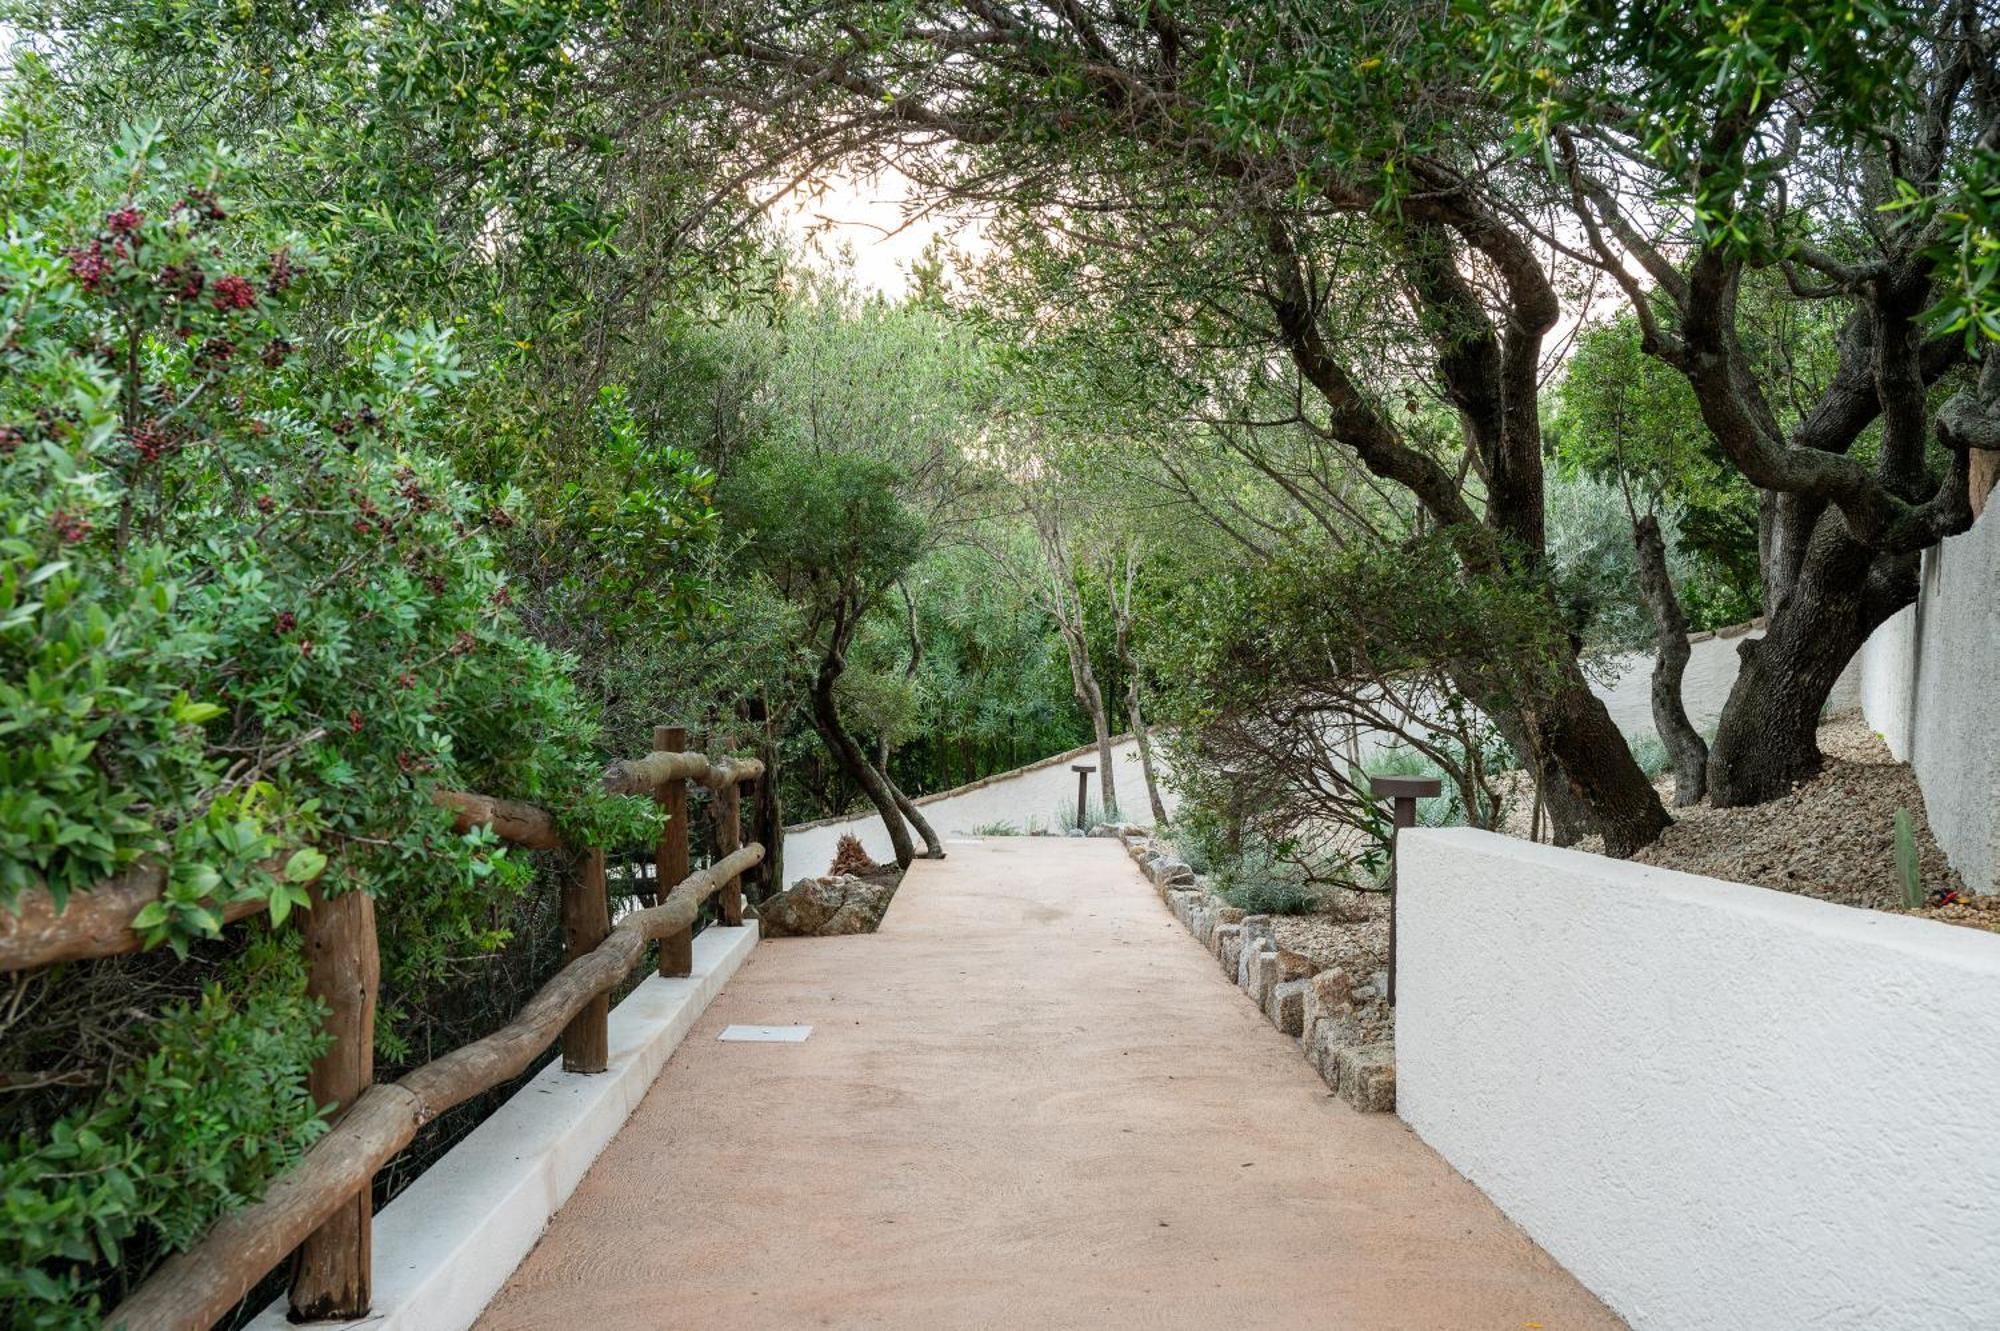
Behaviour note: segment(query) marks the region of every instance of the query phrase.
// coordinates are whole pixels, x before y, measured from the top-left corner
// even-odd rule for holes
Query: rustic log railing
[[[602,784],[610,793],[654,796],[668,815],[656,852],[661,898],[611,925],[602,849],[566,847],[549,812],[534,805],[465,792],[435,791],[432,802],[453,812],[458,831],[486,825],[511,845],[573,854],[561,901],[566,964],[506,1026],[385,1084],[373,1082],[374,1025],[379,975],[373,903],[363,892],[314,896],[303,923],[310,993],[326,1005],[330,1047],[311,1069],[308,1088],[316,1102],[335,1106],[332,1126],[260,1200],[218,1220],[195,1245],[168,1260],[107,1318],[107,1328],[203,1331],[225,1315],[289,1254],[296,1252],[290,1303],[294,1320],[364,1318],[371,1302],[371,1194],[374,1175],[439,1114],[521,1074],[559,1037],[566,1070],[599,1073],[607,1068],[609,996],[658,940],[661,975],[690,974],[693,931],[705,901],[716,896],[724,924],[742,924],[742,877],[763,862],[771,830],[755,824],[745,845],[740,822],[741,793],[764,777],[762,762],[684,752],[685,729],[660,726],[652,753],[608,766]],[[140,950],[132,921],[165,887],[163,867],[144,864],[91,891],[73,894],[60,913],[46,892],[23,891],[11,912],[0,910],[0,973]],[[712,791],[714,863],[690,873],[687,786],[690,780]],[[217,908],[226,923],[263,911],[262,901],[231,901]]]

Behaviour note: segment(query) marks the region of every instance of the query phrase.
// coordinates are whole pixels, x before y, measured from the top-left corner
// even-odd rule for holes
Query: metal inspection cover
[[[729,1025],[718,1036],[719,1041],[795,1043],[804,1042],[814,1029],[810,1026],[783,1026]]]

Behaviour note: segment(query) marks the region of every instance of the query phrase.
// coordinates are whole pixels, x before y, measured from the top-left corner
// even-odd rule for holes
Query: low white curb
[[[374,1217],[374,1308],[364,1320],[310,1324],[321,1328],[365,1327],[372,1331],[458,1331],[470,1327],[538,1240],[545,1226],[642,1099],[678,1044],[751,950],[758,933],[754,919],[741,928],[711,927],[694,938],[692,976],[676,979],[649,977],[611,1012],[609,1022],[610,1070],[600,1074],[570,1074],[553,1062]],[[254,1331],[295,1331],[281,1297],[250,1324]]]

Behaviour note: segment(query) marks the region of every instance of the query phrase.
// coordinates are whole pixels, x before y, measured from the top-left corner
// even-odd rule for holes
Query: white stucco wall
[[[1696,728],[1706,732],[1713,729],[1737,675],[1740,662],[1738,650],[1744,640],[1762,636],[1760,628],[1730,632],[1730,636],[1702,635],[1692,639],[1689,664],[1683,678],[1682,699]],[[1617,727],[1627,735],[1656,732],[1651,712],[1650,687],[1654,658],[1649,654],[1629,654],[1614,659],[1614,678],[1594,680],[1593,689],[1605,703]]]
[[[1595,857],[1464,829],[1405,833],[1399,906],[1398,1111],[1413,1129],[1638,1330],[1892,1328],[1929,1331],[2000,1326],[2000,1159],[1988,1119],[2000,1096],[2000,936]]]
[[[1031,820],[1043,829],[1058,826],[1058,811],[1075,809],[1077,774],[1070,770],[1072,763],[1098,763],[1093,747],[1073,751],[983,782],[916,801],[941,838],[972,835],[979,826],[1005,822],[1026,833]],[[836,822],[787,828],[785,835],[785,874],[790,880],[827,871],[840,836],[852,831],[874,859],[886,863],[893,853],[880,818],[872,814]],[[1113,744],[1113,777],[1123,819],[1151,826],[1152,820],[1135,743],[1127,737]],[[1089,796],[1093,810],[1100,795],[1095,772],[1090,777]],[[1161,794],[1170,815],[1178,805],[1173,793],[1163,786]]]
[[[1861,652],[1862,707],[1870,726],[1883,736],[1894,754],[1912,765],[1924,793],[1927,819],[1943,850],[1974,891],[2000,891],[2000,694],[1993,686],[2000,664],[2000,522],[1988,514],[1966,532],[1925,553],[1918,601],[1878,628]]]
[[[1074,808],[1075,780],[1071,762],[1096,762],[1094,749],[1086,748],[918,802],[941,837],[969,834],[981,825],[1006,822],[1026,832],[1031,820],[1044,827],[1054,826],[1057,807]],[[1693,638],[1690,662],[1683,681],[1683,700],[1696,727],[1711,732],[1737,676],[1740,643],[1761,635],[1762,628],[1746,627]],[[790,880],[826,871],[841,834],[855,833],[873,858],[886,862],[892,851],[880,819],[871,814],[842,820],[792,827],[785,834],[785,874]],[[1653,733],[1649,681],[1654,659],[1646,653],[1614,658],[1592,682],[1620,730],[1629,735]],[[1114,744],[1114,776],[1125,820],[1151,825],[1135,744],[1128,737]],[[1834,711],[1858,706],[1858,669],[1852,666],[1835,688],[1828,707]],[[1178,802],[1163,778],[1162,797],[1171,815]],[[1364,763],[1374,746],[1364,738],[1360,747]]]

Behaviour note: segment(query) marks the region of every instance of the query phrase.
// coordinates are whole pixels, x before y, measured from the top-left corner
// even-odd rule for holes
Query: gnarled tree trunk
[[[1675,805],[1683,807],[1697,803],[1705,796],[1709,747],[1687,714],[1682,697],[1682,681],[1691,654],[1685,619],[1668,569],[1664,539],[1657,519],[1650,514],[1634,521],[1634,537],[1640,595],[1652,615],[1659,641],[1650,687],[1651,709],[1655,727],[1671,758],[1675,777]]]
[[[857,616],[852,616],[844,606],[836,615],[829,637],[829,645],[818,669],[811,692],[811,714],[814,727],[843,773],[857,784],[877,810],[887,830],[898,866],[907,868],[916,856],[910,834],[890,783],[868,759],[840,719],[834,688],[845,666],[845,654]]]
[[[1837,511],[1822,512],[1790,590],[1769,616],[1766,636],[1742,642],[1739,674],[1726,701],[1708,763],[1708,797],[1717,808],[1751,805],[1777,798],[1822,767],[1817,731],[1826,702],[1844,669],[1875,628],[1916,597],[1919,554],[1878,554],[1852,539]]]

